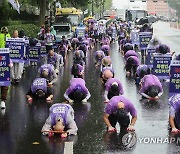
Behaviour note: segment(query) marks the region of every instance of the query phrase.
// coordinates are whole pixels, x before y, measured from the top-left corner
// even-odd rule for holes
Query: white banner
[[[17,11],[20,15],[20,6],[18,0],[8,0],[8,2],[12,5],[15,10],[17,10]]]

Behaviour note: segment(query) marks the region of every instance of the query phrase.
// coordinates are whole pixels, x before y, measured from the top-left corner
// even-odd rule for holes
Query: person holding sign
[[[49,50],[52,50],[54,38],[54,36],[51,32],[50,28],[49,26],[46,30],[46,32],[44,36],[44,37],[46,44],[46,51],[49,52]]]
[[[0,84],[1,98],[0,107],[1,109],[5,109],[5,102],[7,98],[7,95],[9,87],[7,86],[10,86],[10,67],[12,67],[12,63],[10,59],[9,58],[9,49],[7,48],[0,48]]]
[[[115,96],[113,97],[112,97],[105,108],[103,118],[105,123],[107,127],[107,131],[110,132],[116,132],[116,128],[115,128],[117,121],[121,127],[121,130],[127,129],[129,131],[135,131],[134,126],[136,122],[137,118],[137,112],[132,102],[127,99],[123,96]],[[130,123],[129,113],[130,113],[132,117],[131,121]]]
[[[170,107],[169,114],[169,123],[172,129],[171,131],[172,133],[176,133],[180,132],[180,94],[174,94],[171,98],[170,96],[169,103]]]
[[[57,80],[57,75],[54,69],[54,66],[50,64],[45,64],[41,66],[38,71],[39,77],[47,79],[48,83],[48,86],[52,87],[52,86]]]
[[[155,52],[158,53],[165,54],[170,53],[170,48],[165,44],[161,44],[156,48]]]
[[[38,78],[34,80],[32,84],[30,89],[26,95],[28,102],[29,103],[31,104],[34,100],[38,100],[39,99],[43,100],[44,98],[47,102],[51,102],[53,97],[52,90],[48,85],[48,83],[46,79],[42,78]]]
[[[23,70],[24,66],[24,62],[20,61],[22,62],[17,61],[19,62],[13,62],[13,67],[11,69],[11,73],[12,83],[19,83],[21,78],[22,78]],[[14,30],[13,33],[13,38],[17,38],[18,39],[19,34],[17,30]],[[19,46],[13,45],[17,47]]]
[[[49,110],[50,112],[49,116],[46,121],[42,128],[41,133],[42,131],[42,135],[48,135],[50,137],[54,136],[54,132],[55,133],[61,134],[61,138],[65,138],[71,135],[77,135],[77,133],[78,129],[76,124],[74,120],[74,111],[72,107],[68,104],[61,103],[57,103],[53,105],[52,105]]]
[[[154,75],[150,74],[149,75],[145,75],[142,79],[140,83],[141,88],[139,92],[140,92],[140,93],[143,97],[148,99],[151,100],[155,100],[159,99],[159,97],[163,94],[163,90],[162,85],[158,78]]]
[[[156,38],[152,38],[149,43],[147,47],[148,48],[155,49],[162,43]]]
[[[72,79],[71,79],[69,88],[66,91],[64,95],[65,99],[69,101],[70,104],[73,104],[74,102],[79,103],[79,101],[82,101],[83,103],[87,103],[87,100],[91,97],[90,93],[85,84],[85,81],[81,78],[74,78]]]

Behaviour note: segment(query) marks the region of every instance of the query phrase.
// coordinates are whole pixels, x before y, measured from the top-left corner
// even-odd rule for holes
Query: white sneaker
[[[3,101],[2,100],[0,105],[1,109],[5,109],[5,102]]]

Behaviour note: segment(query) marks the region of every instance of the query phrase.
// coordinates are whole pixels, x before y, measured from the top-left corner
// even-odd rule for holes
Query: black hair
[[[111,84],[110,91],[116,96],[120,95],[119,94],[119,89],[118,85],[114,84],[112,86]]]
[[[19,31],[19,35],[18,33],[19,37],[19,38],[23,38],[25,35],[24,31],[23,30]]]
[[[125,44],[123,48],[124,54],[128,51],[131,50],[133,50],[133,46],[130,44]]]
[[[161,54],[165,54],[168,53],[168,47],[166,46],[160,45],[159,47],[159,51]]]
[[[127,117],[127,113],[124,108],[119,108],[118,110],[117,108],[116,115],[117,119],[122,119],[126,117]]]
[[[148,70],[141,70],[139,74],[139,77],[142,78],[146,75],[150,74],[150,68],[146,69]]]
[[[38,42],[36,38],[30,38],[29,41],[30,46],[36,46],[36,45]]]
[[[41,98],[45,96],[45,92],[41,89],[37,89],[36,91],[36,95]]]
[[[150,86],[147,93],[149,95],[147,96],[154,97],[158,96],[158,94],[160,90],[160,88],[158,86],[154,85]]]
[[[71,72],[71,74],[75,76],[79,75],[79,71],[78,66],[77,64],[73,64]]]
[[[74,92],[74,99],[77,100],[82,100],[83,95],[81,91],[78,89],[77,88]]]

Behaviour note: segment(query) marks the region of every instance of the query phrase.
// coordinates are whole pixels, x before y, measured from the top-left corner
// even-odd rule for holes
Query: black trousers
[[[112,127],[115,127],[117,122],[118,122],[121,127],[121,129],[127,129],[128,125],[129,127],[130,120],[128,115],[125,119],[118,119],[116,115],[112,114],[110,114],[108,118]]]
[[[74,100],[74,102],[80,102],[87,97],[86,96],[86,95],[82,93],[82,95],[81,96],[77,98],[73,92],[69,94],[69,98],[72,100]]]

